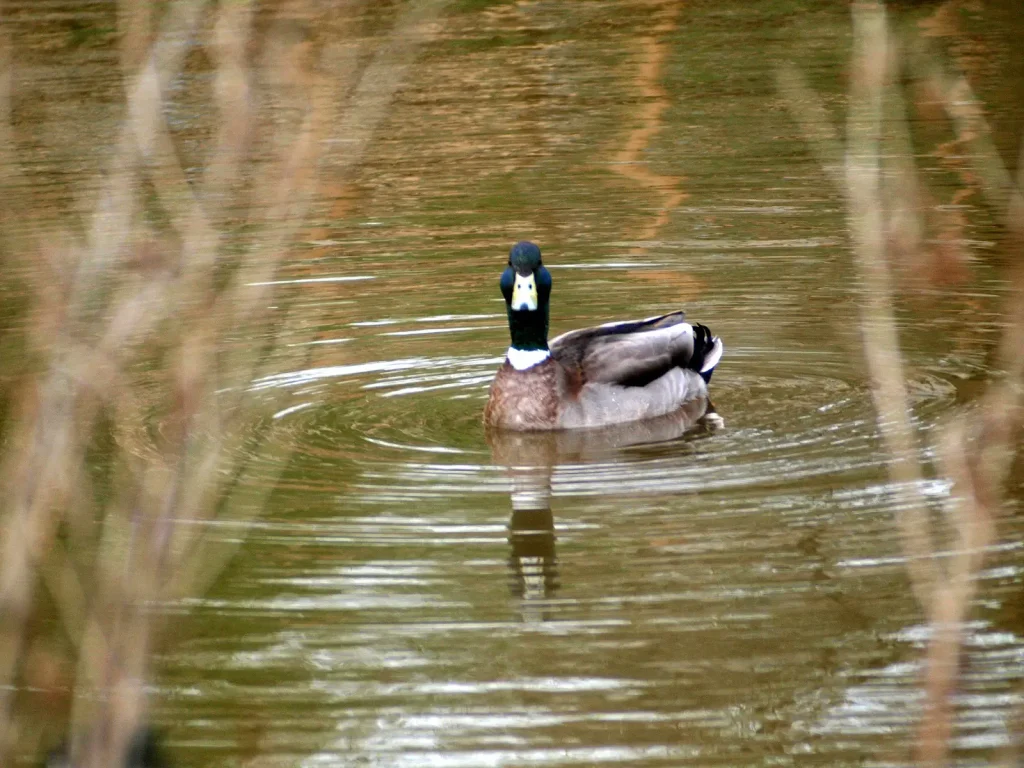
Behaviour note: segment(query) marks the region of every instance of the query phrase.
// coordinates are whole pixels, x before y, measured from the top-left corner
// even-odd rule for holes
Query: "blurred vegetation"
[[[836,128],[826,106],[795,67],[782,68],[778,73],[780,88],[825,170],[845,196],[861,291],[861,330],[879,425],[887,452],[893,491],[900,499],[897,517],[913,591],[931,628],[923,673],[924,704],[914,752],[918,765],[943,766],[951,760],[956,704],[954,697],[963,661],[965,636],[986,555],[999,536],[999,520],[1016,509],[1014,467],[1020,463],[1021,428],[1024,421],[1024,267],[1020,257],[1024,244],[1024,133],[1018,134],[1017,179],[1006,167],[981,104],[966,77],[948,75],[939,57],[917,36],[893,34],[883,4],[868,2],[854,4],[850,96],[843,129]],[[971,187],[983,195],[1002,229],[1001,244],[1007,257],[1008,290],[1001,331],[992,350],[994,377],[987,381],[978,399],[950,418],[939,436],[930,442],[914,425],[896,315],[899,298],[895,276],[900,275],[918,290],[949,281],[965,281],[972,255],[962,233],[963,222],[944,220],[917,168],[906,93],[918,93],[917,107],[944,110],[953,139],[938,148],[940,156],[955,145],[965,193]],[[945,477],[953,483],[936,516],[924,489],[926,477]],[[1003,764],[1019,765],[1020,733],[1011,733]]]
[[[273,366],[282,334],[300,334],[310,319],[293,317],[273,281],[279,263],[305,221],[325,167],[336,177],[357,162],[443,1],[396,4],[388,26],[369,38],[368,2],[329,7],[313,2],[126,2],[84,7],[82,15],[41,17],[53,30],[34,33],[54,46],[116,55],[122,76],[105,81],[122,90],[104,97],[110,111],[77,116],[93,138],[104,137],[87,156],[64,155],[64,168],[79,178],[85,165],[100,169],[84,186],[33,175],[31,151],[43,148],[29,132],[47,124],[33,113],[45,91],[30,95],[14,54],[42,55],[18,45],[19,11],[0,8],[0,185],[8,202],[0,219],[3,372],[0,387],[4,497],[0,522],[0,765],[33,764],[58,743],[73,766],[113,766],[145,758],[155,738],[147,725],[151,658],[166,637],[169,620],[159,606],[204,591],[232,554],[233,544],[204,535],[210,522],[244,522],[259,514],[274,482],[251,483],[247,468],[275,449],[266,440],[269,415],[248,396],[251,381]],[[180,71],[197,68],[206,73],[173,103],[167,94],[181,88]],[[185,135],[175,106],[185,101],[200,123]],[[347,138],[342,150],[326,139],[337,129]]]

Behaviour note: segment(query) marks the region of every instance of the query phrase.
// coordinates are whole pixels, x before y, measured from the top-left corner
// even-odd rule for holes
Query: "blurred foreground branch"
[[[898,521],[913,591],[932,627],[924,670],[925,702],[917,740],[918,760],[934,767],[948,763],[952,730],[952,698],[960,667],[965,623],[973,602],[985,552],[996,538],[996,521],[1006,504],[1006,485],[1021,432],[1024,382],[1024,264],[1018,255],[1006,301],[1005,327],[999,347],[998,375],[978,403],[954,416],[944,430],[939,444],[940,472],[953,481],[953,491],[944,506],[945,520],[955,535],[955,546],[942,563],[923,490],[925,470],[912,421],[895,314],[890,261],[893,242],[920,249],[924,227],[916,200],[916,170],[906,160],[911,154],[898,78],[898,44],[889,31],[884,6],[871,1],[853,5],[854,49],[845,149],[820,100],[797,70],[788,67],[779,72],[779,87],[825,170],[846,196],[850,229],[863,291],[861,321],[865,355],[894,492],[898,495]],[[964,80],[948,79],[934,60],[918,50],[913,59],[915,71],[943,96],[947,115],[971,147],[970,157],[988,200],[1000,211],[1016,251],[1024,244],[1024,178],[1014,184],[994,147],[981,108]],[[881,150],[886,135],[902,149],[896,162]]]
[[[206,589],[238,544],[210,535],[209,520],[245,522],[260,514],[289,458],[273,441],[265,410],[250,394],[249,385],[270,363],[290,322],[286,297],[275,296],[274,276],[310,210],[323,169],[342,172],[356,166],[445,2],[421,0],[403,5],[396,25],[363,70],[358,69],[364,0],[326,11],[310,1],[290,4],[291,16],[269,13],[257,33],[257,6],[250,1],[121,2],[118,16],[127,113],[81,232],[40,240],[4,231],[7,271],[27,276],[28,310],[9,330],[25,353],[20,372],[4,379],[0,468],[6,493],[0,505],[0,765],[36,760],[46,746],[66,737],[71,764],[83,768],[120,766],[145,724],[151,655],[163,637],[160,604]],[[214,131],[199,175],[185,171],[167,116],[168,85],[181,78],[186,55],[202,45],[212,65]],[[31,178],[21,170],[10,128],[11,40],[0,20],[0,188],[31,188]],[[241,220],[256,234],[240,257],[232,222]],[[348,140],[343,158],[324,154],[336,132]],[[270,477],[251,468],[274,466]]]

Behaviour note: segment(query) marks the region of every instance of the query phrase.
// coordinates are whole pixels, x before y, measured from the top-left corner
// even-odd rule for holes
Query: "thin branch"
[[[889,45],[885,13],[881,4],[854,4],[854,73],[847,129],[846,176],[850,223],[863,291],[861,303],[861,325],[873,399],[889,461],[889,470],[897,500],[897,514],[916,600],[928,612],[935,586],[941,577],[933,557],[934,552],[923,491],[923,474],[913,429],[893,305],[893,295],[885,245],[880,162],[880,142]]]

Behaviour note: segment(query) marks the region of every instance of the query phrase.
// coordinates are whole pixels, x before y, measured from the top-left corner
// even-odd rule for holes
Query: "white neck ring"
[[[507,352],[507,361],[517,370],[526,370],[548,359],[550,356],[549,350],[521,350],[510,346]]]

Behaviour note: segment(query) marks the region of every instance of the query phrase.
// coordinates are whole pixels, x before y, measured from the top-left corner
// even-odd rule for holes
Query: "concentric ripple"
[[[712,400],[725,425],[708,440],[704,429],[651,445],[625,445],[616,450],[580,451],[589,441],[583,433],[574,451],[553,460],[555,494],[590,495],[710,491],[803,483],[837,484],[876,474],[882,464],[869,392],[864,384],[824,356],[773,353],[777,364],[769,371],[759,370],[762,350],[731,349],[712,382]],[[374,489],[388,490],[387,497],[461,493],[491,493],[504,487],[485,439],[480,417],[489,383],[501,358],[465,357],[420,357],[319,368],[286,373],[259,381],[255,387],[291,390],[298,402],[277,412],[275,435],[295,461],[317,463],[321,482],[331,483],[329,462],[355,462],[360,468],[359,486],[372,496]],[[948,406],[956,390],[937,375],[925,374],[910,384],[921,420]]]

